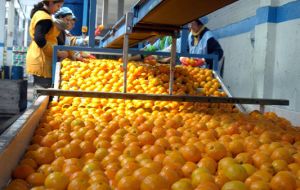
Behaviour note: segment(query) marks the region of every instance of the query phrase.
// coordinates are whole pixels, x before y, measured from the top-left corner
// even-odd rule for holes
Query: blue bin
[[[82,33],[81,31],[83,19],[83,10],[84,6],[83,4],[84,0],[65,0],[63,6],[66,7],[70,8],[73,12],[77,19],[76,22],[74,29],[70,33],[76,36],[80,36]],[[89,18],[89,16],[86,17]]]
[[[24,68],[21,66],[12,66],[11,75],[11,79],[14,80],[19,80],[24,78]]]
[[[4,79],[10,79],[10,67],[8,66],[3,66],[4,74]]]

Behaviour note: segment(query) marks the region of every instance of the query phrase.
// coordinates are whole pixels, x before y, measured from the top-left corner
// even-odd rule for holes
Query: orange
[[[253,165],[249,164],[242,164],[242,165],[246,171],[249,177],[251,175],[257,170]]]
[[[21,179],[25,179],[29,176],[34,173],[34,169],[31,166],[27,165],[23,164],[25,165],[19,165],[14,169],[13,173],[13,177],[16,178]]]
[[[161,176],[156,174],[152,174],[143,179],[143,181],[141,183],[140,189],[143,190],[156,190],[158,189],[163,190],[167,190],[168,188],[168,186],[165,179]]]
[[[88,162],[90,163],[86,163],[82,169],[82,171],[88,174],[90,174],[95,171],[98,170],[102,169],[101,168],[100,164],[97,162]]]
[[[134,190],[139,190],[140,188],[140,183],[138,179],[137,179],[133,176],[124,176],[124,177],[119,180],[121,181],[119,181],[117,186],[118,190],[129,190],[127,189]]]
[[[52,149],[48,147],[41,147],[37,149],[35,153],[35,158],[36,162],[40,165],[45,164],[50,164],[55,158],[55,157],[54,153]]]
[[[102,161],[103,158],[108,155],[108,150],[104,148],[99,148],[95,151],[94,158],[97,160]]]
[[[279,159],[284,160],[288,163],[291,163],[293,161],[293,157],[290,154],[286,148],[278,148],[274,150],[271,156],[272,160],[277,160]]]
[[[203,157],[198,163],[197,165],[200,167],[202,167],[208,169],[211,174],[215,174],[217,167],[218,166],[216,161],[213,159],[209,157]]]
[[[247,186],[243,183],[239,181],[231,181],[226,183],[225,183],[221,190],[248,190]]]
[[[270,163],[272,162],[270,157],[266,154],[262,152],[256,152],[256,153],[252,155],[253,162],[256,167],[259,168],[260,168],[261,165],[265,163]]]
[[[224,173],[226,177],[230,180],[233,180],[244,181],[248,176],[246,169],[242,166],[238,164],[230,164],[232,165],[228,165],[224,170]]]
[[[181,169],[185,177],[190,177],[192,173],[197,167],[197,165],[195,163],[191,162],[186,162],[182,167]]]
[[[285,171],[279,171],[271,180],[270,185],[272,189],[273,190],[285,189],[286,190],[292,190],[296,189],[296,180],[292,174],[292,173]]]
[[[93,153],[97,150],[96,149],[91,141],[82,141],[80,144],[81,151],[81,155],[82,153],[83,155],[87,153]]]
[[[250,184],[249,189],[250,190],[271,190],[269,183],[268,183],[264,181],[254,181],[254,182]]]
[[[145,179],[144,178],[152,174],[155,174],[155,170],[154,170],[150,168],[149,168],[144,167],[140,168],[134,171],[133,176],[141,182]]]
[[[63,168],[62,172],[67,176],[69,177],[74,173],[81,170],[81,168],[79,166],[75,165],[64,165]]]
[[[274,160],[272,163],[273,169],[274,167],[275,172],[284,171],[284,170],[287,171],[288,169],[288,165],[286,161],[284,160]]]
[[[20,165],[28,165],[32,167],[34,169],[38,168],[37,167],[37,164],[34,160],[29,158],[26,158],[20,161]]]
[[[195,146],[191,145],[186,145],[180,148],[180,152],[186,161],[194,162],[198,162],[201,158],[201,153]]]
[[[165,179],[169,186],[170,186],[175,182],[180,179],[180,176],[175,169],[165,166],[166,167],[163,167],[160,173],[160,177],[161,176]]]
[[[167,139],[163,138],[160,138],[156,140],[154,144],[162,147],[165,149],[169,149],[170,148],[170,144]]]
[[[217,174],[219,175],[215,176],[215,184],[220,188],[227,182],[230,180],[223,174]]]
[[[164,148],[162,146],[158,145],[153,145],[149,148],[148,152],[151,157],[152,158],[153,158],[157,155],[163,153],[164,153]]]
[[[144,132],[140,135],[138,137],[139,142],[143,145],[147,145],[147,144],[151,145],[154,144],[155,140],[155,138],[150,132],[146,131]]]
[[[79,158],[81,156],[82,152],[80,145],[76,143],[77,144],[70,144],[66,145],[63,149],[63,156],[66,158]]]
[[[86,189],[89,190],[101,190],[99,189],[104,190],[111,190],[110,186],[106,183],[93,183]]]
[[[164,128],[160,127],[153,127],[152,132],[153,136],[156,138],[161,138],[165,136],[166,134],[166,130]]]
[[[124,149],[123,154],[129,157],[135,157],[139,154],[143,152],[142,151],[140,147],[135,145],[131,146],[128,146],[128,147]]]
[[[230,142],[229,145],[229,151],[234,155],[236,155],[240,153],[244,152],[244,144],[243,140],[234,140]]]
[[[219,188],[215,183],[211,182],[206,182],[199,184],[196,188],[195,190],[219,190]]]
[[[173,189],[171,190],[192,190],[194,189],[191,183],[191,180],[187,178],[182,178],[184,179],[181,179],[174,183],[171,188]]]
[[[207,144],[205,150],[207,155],[217,161],[225,157],[227,153],[226,149],[223,144],[222,144],[218,142],[211,142]]]
[[[87,173],[85,173],[82,171],[78,171],[74,173],[68,178],[71,180],[75,179],[76,178],[83,178],[87,180],[88,180],[89,177]]]
[[[67,190],[86,190],[89,186],[89,184],[87,180],[83,178],[75,178],[73,179],[72,179],[68,185]]]
[[[197,187],[200,183],[201,184],[205,182],[214,182],[214,178],[213,175],[212,175],[209,173],[203,172],[199,172],[198,175],[192,175],[192,183],[193,187]]]
[[[112,180],[113,179],[114,179],[117,172],[120,168],[120,167],[119,163],[114,162],[109,164],[108,164],[105,169],[105,173],[108,178]]]
[[[251,164],[253,163],[252,158],[250,153],[244,152],[243,153],[239,153],[234,159],[235,159],[237,163],[242,164]]]
[[[160,162],[156,162],[154,161],[152,162],[147,163],[143,166],[146,167],[153,169],[156,173],[159,173],[160,172],[162,168],[162,164]]]
[[[50,174],[46,177],[45,182],[45,184],[44,182],[46,188],[52,188],[56,190],[63,190],[67,188],[69,181],[68,177],[62,173],[60,172],[54,172]]]
[[[6,190],[29,190],[29,185],[24,181],[20,179],[14,179],[16,180],[12,180],[5,189]]]
[[[43,174],[39,173],[33,173],[29,175],[26,179],[27,182],[32,186],[41,186],[43,185],[45,180],[45,176]]]

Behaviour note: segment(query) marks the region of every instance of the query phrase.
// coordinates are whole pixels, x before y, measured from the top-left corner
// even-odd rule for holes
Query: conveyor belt
[[[129,35],[129,46],[133,46],[139,42],[150,38],[154,36],[163,35],[173,35],[174,31],[178,31],[180,27],[190,22],[195,19],[202,17],[238,0],[184,0],[141,0],[135,4],[132,10],[133,16],[130,24],[132,25],[132,31]],[[123,39],[126,32],[126,20],[123,16],[116,24],[112,29],[104,38],[103,43],[103,47],[110,48],[122,48],[123,43]]]

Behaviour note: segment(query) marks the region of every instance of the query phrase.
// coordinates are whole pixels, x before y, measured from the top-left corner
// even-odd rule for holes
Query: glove
[[[62,31],[67,29],[67,24],[63,21],[59,19],[53,19],[53,22],[56,27],[60,30]]]
[[[180,57],[180,61],[182,64],[182,65],[186,66],[190,66],[197,67],[201,66],[205,64],[205,59],[201,58],[192,58],[184,57]]]

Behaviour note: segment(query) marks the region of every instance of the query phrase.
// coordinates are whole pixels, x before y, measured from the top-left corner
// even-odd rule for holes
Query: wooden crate
[[[5,114],[17,114],[23,111],[27,108],[27,80],[0,80],[0,113]]]

